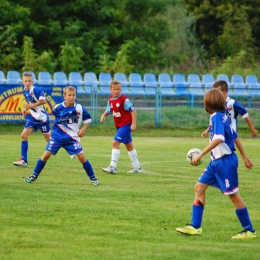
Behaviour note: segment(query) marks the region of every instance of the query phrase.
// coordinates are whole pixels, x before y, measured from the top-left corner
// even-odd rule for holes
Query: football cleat
[[[134,168],[127,172],[128,173],[141,173],[142,172],[142,168],[141,167],[139,168]]]
[[[188,225],[182,228],[176,228],[176,231],[183,234],[192,235],[201,235],[202,233],[202,228],[200,227],[201,228],[196,228],[189,224]]]
[[[250,239],[258,237],[256,236],[256,232],[254,232],[256,231],[252,232],[248,230],[244,230],[242,231],[237,234],[233,236],[232,235],[232,239]]]
[[[36,181],[37,178],[33,175],[30,176],[24,179],[24,182],[27,183],[31,183],[35,181]]]
[[[117,174],[115,173],[117,172],[115,168],[111,166],[110,166],[106,168],[101,169],[105,172],[113,174]]]
[[[16,166],[20,166],[27,167],[28,163],[29,162],[27,162],[21,158],[16,162],[14,162],[12,163]]]
[[[91,183],[95,186],[99,185],[99,183],[98,179],[96,179],[95,177],[90,179]]]

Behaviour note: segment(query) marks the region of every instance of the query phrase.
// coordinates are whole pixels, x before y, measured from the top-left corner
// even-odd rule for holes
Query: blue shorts
[[[32,127],[35,133],[39,128],[43,134],[49,134],[50,132],[50,125],[49,121],[44,123],[34,123],[28,120],[25,125],[24,128],[28,128]]]
[[[238,166],[238,159],[236,154],[232,153],[231,155],[227,155],[219,159],[210,162],[198,181],[198,182],[219,188],[223,194],[228,195],[236,193],[238,190],[238,174],[237,170]]]
[[[54,155],[58,152],[61,147],[62,147],[71,155],[77,154],[83,152],[82,148],[81,143],[75,140],[71,140],[71,142],[68,142],[58,141],[51,138],[47,145],[46,146],[45,150],[50,152]]]
[[[114,135],[114,140],[118,142],[126,144],[132,142],[131,131],[131,125],[127,125],[123,126],[117,129],[117,132],[115,136]]]

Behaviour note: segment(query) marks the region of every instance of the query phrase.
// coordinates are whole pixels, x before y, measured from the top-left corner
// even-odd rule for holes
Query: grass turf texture
[[[112,175],[102,172],[102,167],[107,167],[110,161],[112,137],[99,137],[85,136],[82,140],[83,148],[93,167],[100,182],[100,186],[93,186],[89,181],[81,165],[76,158],[72,161],[67,153],[62,148],[57,155],[51,157],[37,181],[31,184],[24,184],[23,179],[32,173],[36,161],[44,151],[45,143],[42,136],[33,133],[29,140],[29,166],[25,168],[12,166],[12,162],[18,159],[20,152],[20,135],[0,135],[1,146],[0,167],[0,195],[1,199],[0,210],[1,227],[0,238],[0,259],[114,259],[159,259],[259,259],[260,252],[259,238],[245,241],[234,241],[230,237],[242,230],[236,216],[233,206],[228,197],[221,194],[218,190],[211,187],[207,190],[207,202],[204,213],[203,226],[203,233],[201,237],[190,237],[179,234],[175,231],[176,227],[181,227],[190,222],[192,204],[194,197],[193,187],[209,160],[208,155],[200,166],[191,166],[186,161],[186,153],[191,148],[196,147],[202,149],[209,141],[201,138],[155,138],[134,136],[134,141],[144,173],[138,174],[126,174],[132,168],[126,149],[122,147],[116,175]],[[260,179],[259,140],[247,139],[242,141],[249,156],[255,164],[251,171],[246,170],[239,155],[240,192],[248,207],[253,224],[260,237],[259,194]]]

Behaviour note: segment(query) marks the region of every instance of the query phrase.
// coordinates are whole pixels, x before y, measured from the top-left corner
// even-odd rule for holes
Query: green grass
[[[201,138],[147,137],[132,135],[144,173],[139,174],[126,174],[131,165],[126,149],[122,147],[116,175],[104,174],[101,169],[109,165],[110,159],[112,136],[85,136],[82,140],[83,148],[93,167],[100,182],[99,186],[93,186],[89,181],[80,163],[75,158],[73,162],[63,149],[55,156],[51,157],[37,181],[31,184],[24,184],[23,179],[32,173],[36,161],[44,151],[45,144],[42,136],[35,134],[29,138],[29,166],[25,168],[12,166],[12,162],[18,159],[20,152],[20,135],[0,135],[1,148],[0,165],[0,242],[0,259],[45,259],[91,259],[104,260],[169,259],[230,259],[259,259],[260,255],[259,239],[244,241],[234,241],[229,237],[242,230],[236,216],[233,206],[228,197],[223,195],[216,189],[210,187],[207,191],[207,202],[204,213],[203,226],[203,235],[199,237],[189,237],[177,233],[175,229],[190,222],[192,204],[194,197],[193,187],[207,163],[208,155],[202,165],[195,167],[188,164],[185,157],[187,151],[194,147],[203,148],[209,141]],[[252,139],[242,139],[245,148],[255,167],[251,171],[247,171],[240,158],[240,192],[247,205],[255,229],[260,232],[259,199],[260,174],[259,142]]]

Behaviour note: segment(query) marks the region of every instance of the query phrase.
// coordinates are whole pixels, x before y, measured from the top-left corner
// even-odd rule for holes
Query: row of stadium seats
[[[174,74],[172,78],[168,73],[161,73],[157,79],[155,74],[151,73],[146,73],[143,77],[138,73],[131,73],[128,78],[124,73],[116,73],[113,78],[110,73],[103,72],[99,74],[99,78],[94,72],[86,72],[83,77],[79,72],[70,72],[69,77],[63,72],[55,72],[52,79],[50,72],[39,72],[38,79],[33,71],[25,71],[23,74],[27,72],[31,73],[34,79],[34,84],[45,85],[60,85],[58,86],[70,85],[77,86],[78,93],[91,93],[91,88],[95,88],[99,93],[110,93],[109,84],[113,79],[121,82],[124,94],[135,94],[144,95],[155,94],[159,86],[161,94],[170,95],[187,95],[203,96],[207,90],[212,88],[213,83],[217,80],[224,80],[228,83],[229,89],[229,95],[244,96],[260,96],[260,84],[256,75],[247,75],[244,81],[243,75],[233,74],[230,80],[227,74],[219,74],[216,78],[216,80],[212,74],[205,74],[201,77],[197,74],[189,74],[186,79],[185,75],[180,73]],[[19,71],[8,71],[6,79],[3,71],[0,71],[0,84],[21,84],[22,80]]]

